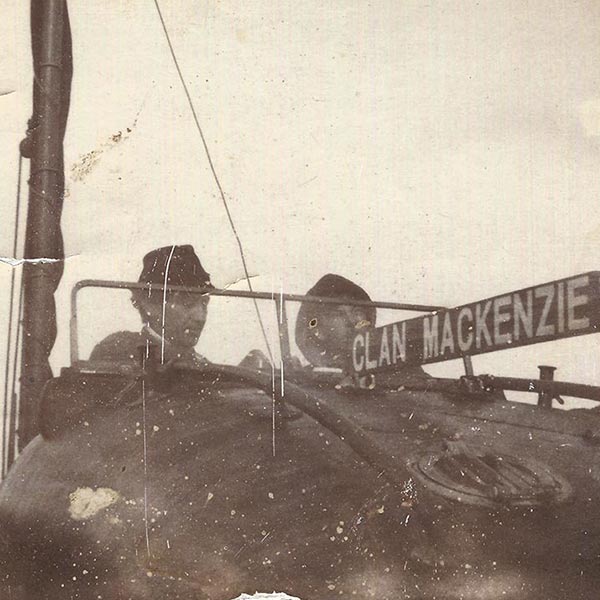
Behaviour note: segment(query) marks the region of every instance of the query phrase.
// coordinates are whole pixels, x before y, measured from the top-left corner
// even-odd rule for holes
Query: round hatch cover
[[[460,502],[488,506],[541,506],[565,501],[571,494],[571,488],[566,480],[550,470],[548,466],[536,461],[518,458],[508,455],[494,454],[483,450],[470,448],[461,442],[448,442],[444,450],[417,457],[408,465],[419,481],[431,490],[445,497]]]

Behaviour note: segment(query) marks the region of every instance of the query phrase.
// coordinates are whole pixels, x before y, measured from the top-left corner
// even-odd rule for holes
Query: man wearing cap
[[[295,331],[296,343],[314,370],[335,369],[348,374],[352,372],[351,361],[351,352],[352,342],[357,332],[365,328],[374,327],[376,323],[376,307],[345,304],[303,302],[299,309]],[[363,288],[342,276],[334,274],[326,274],[305,294],[309,296],[371,302],[371,298]],[[397,385],[414,378],[420,379],[430,377],[420,366],[410,366],[399,369],[397,373],[377,376],[377,384],[390,385]],[[375,384],[372,376],[359,378],[358,383],[361,387],[370,387]],[[352,378],[348,377],[342,384],[351,383]]]
[[[375,325],[376,311],[375,306],[359,306],[311,302],[303,302],[300,307],[295,328],[296,343],[303,354],[314,368],[332,368],[345,370],[349,364],[351,343],[357,332],[361,329]],[[372,301],[365,290],[348,279],[336,274],[326,274],[305,294],[309,296],[366,301]]]
[[[140,359],[140,349],[151,344],[155,346],[158,359],[163,364],[171,360],[187,361],[197,366],[207,363],[206,359],[196,352],[195,348],[206,322],[209,299],[209,295],[185,291],[171,291],[170,287],[175,286],[208,290],[212,288],[209,275],[204,269],[191,245],[174,245],[159,248],[148,253],[143,260],[143,267],[138,282],[147,285],[147,289],[137,289],[132,292],[132,304],[139,311],[143,325],[141,333],[121,331],[107,337],[95,347],[90,356],[90,361],[100,361],[124,363],[138,363]],[[163,289],[152,289],[153,285],[166,287]]]

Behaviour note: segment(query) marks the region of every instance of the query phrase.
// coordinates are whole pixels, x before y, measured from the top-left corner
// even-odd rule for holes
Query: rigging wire
[[[20,286],[20,294],[17,315],[18,314],[16,336],[14,350],[12,379],[11,388],[11,405],[9,426],[8,449],[8,468],[14,462],[15,456],[15,452],[17,448],[16,440],[18,427],[18,421],[19,399],[16,393],[17,373],[17,366],[19,362],[20,339],[22,327],[22,322],[24,295],[24,288],[22,280]]]
[[[218,176],[210,153],[209,148],[197,115],[192,98],[180,67],[158,0],[153,0],[164,32],[169,49],[187,99],[189,106],[203,145],[210,169],[217,187],[233,233],[235,237],[239,250],[245,276],[249,290],[253,291],[242,243],[236,228],[221,184]],[[258,305],[257,301],[254,297],[253,301],[263,338],[272,364],[274,364],[274,359],[268,339],[266,331]]]
[[[2,422],[2,460],[1,471],[2,479],[6,475],[9,465],[8,461],[9,435],[8,428],[9,410],[9,384],[10,364],[13,324],[15,289],[15,277],[16,267],[12,266],[9,297],[8,323],[5,368],[4,393],[3,415]],[[17,179],[15,220],[13,236],[13,244],[12,257],[16,259],[18,244],[19,225],[21,198],[22,170],[23,157],[19,151]],[[16,326],[20,327],[20,316]],[[21,299],[18,306],[20,312]],[[10,400],[12,404],[12,394]]]

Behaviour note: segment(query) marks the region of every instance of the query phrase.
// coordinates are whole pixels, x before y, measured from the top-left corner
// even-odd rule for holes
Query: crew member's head
[[[306,358],[313,366],[343,368],[347,365],[350,355],[351,343],[358,331],[375,325],[377,309],[373,306],[354,306],[347,304],[338,304],[303,302],[300,307],[295,329],[296,343]],[[359,286],[344,277],[333,274],[326,274],[305,295],[310,296],[365,301],[371,301],[369,295]]]
[[[191,349],[197,344],[206,321],[209,295],[190,292],[175,291],[169,290],[171,286],[208,289],[212,287],[209,274],[205,271],[191,245],[173,245],[156,249],[146,254],[143,260],[143,268],[138,281],[149,285],[148,289],[135,290],[132,295],[132,302],[139,312],[144,323],[176,348]],[[153,285],[167,286],[166,291],[152,288]]]

